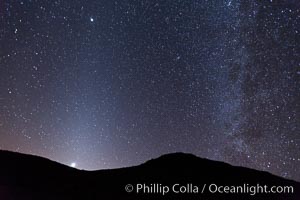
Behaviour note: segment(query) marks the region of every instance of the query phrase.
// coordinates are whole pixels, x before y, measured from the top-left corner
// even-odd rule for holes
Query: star
[[[73,162],[69,165],[74,168],[76,167],[76,163],[74,162]]]

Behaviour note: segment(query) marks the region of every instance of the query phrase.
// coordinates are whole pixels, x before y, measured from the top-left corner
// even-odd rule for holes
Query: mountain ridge
[[[164,155],[147,161],[143,164],[131,167],[90,171],[75,169],[43,157],[6,151],[0,151],[0,196],[7,196],[3,200],[10,199],[16,200],[23,199],[91,199],[91,200],[104,198],[113,199],[186,199],[199,199],[199,197],[214,199],[243,199],[251,197],[248,193],[239,195],[235,194],[212,194],[208,192],[204,194],[180,194],[169,193],[165,196],[160,193],[147,192],[141,193],[137,190],[138,186],[144,184],[145,188],[155,188],[166,187],[171,188],[172,185],[177,184],[187,185],[187,187],[198,186],[206,184],[227,185],[240,185],[246,187],[258,184],[270,186],[286,186],[291,185],[295,190],[293,194],[257,194],[255,199],[286,199],[299,200],[300,183],[277,176],[267,172],[262,172],[257,170],[233,166],[224,162],[214,161],[207,159],[198,157],[192,154],[178,152]],[[126,193],[127,184],[131,184],[133,191]]]

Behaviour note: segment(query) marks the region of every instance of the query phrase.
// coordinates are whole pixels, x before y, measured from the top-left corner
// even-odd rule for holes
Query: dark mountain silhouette
[[[241,167],[235,167],[225,163],[199,158],[191,154],[177,153],[165,155],[147,162],[141,165],[133,167],[119,169],[91,171],[78,170],[40,157],[5,151],[0,151],[0,200],[68,200],[75,199],[90,200],[112,199],[110,200],[137,199],[200,199],[208,200],[219,199],[251,199],[296,200],[300,200],[300,183],[278,177],[266,172],[262,172]],[[254,191],[252,186],[257,186],[257,184],[262,187],[266,184],[269,188],[272,186],[282,186],[278,190],[283,189],[283,186],[293,186],[293,193],[278,194],[261,194],[251,195]],[[229,188],[233,192],[232,186],[240,186],[249,192],[242,194],[216,193],[211,193],[209,189],[214,191],[216,185],[221,186],[231,186]],[[180,190],[180,186],[183,193],[174,193]],[[206,184],[203,193],[202,192],[204,184]],[[126,192],[126,190],[134,190],[131,192]],[[125,186],[130,183],[132,186]]]

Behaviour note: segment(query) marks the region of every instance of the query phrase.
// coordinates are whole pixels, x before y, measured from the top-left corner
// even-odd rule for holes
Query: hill
[[[282,178],[268,173],[241,167],[237,167],[221,162],[213,161],[197,157],[191,154],[177,153],[164,155],[158,158],[150,160],[138,166],[118,169],[91,171],[78,170],[41,157],[5,151],[0,151],[0,200],[20,200],[45,199],[66,200],[77,199],[90,200],[111,199],[115,200],[120,199],[205,199],[245,199],[300,200],[300,183]]]

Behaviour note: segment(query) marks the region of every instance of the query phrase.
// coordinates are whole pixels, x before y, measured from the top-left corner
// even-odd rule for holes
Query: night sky
[[[114,168],[136,165],[163,154],[173,152],[187,152],[202,157],[266,171],[295,180],[300,180],[300,29],[300,3],[296,0],[271,0],[253,1],[231,0],[218,1],[206,0],[53,0],[0,0],[0,149],[9,150],[43,156],[65,164],[88,170]]]

